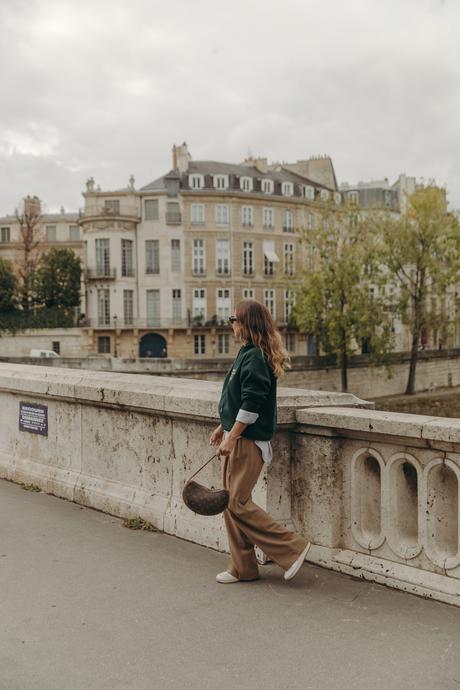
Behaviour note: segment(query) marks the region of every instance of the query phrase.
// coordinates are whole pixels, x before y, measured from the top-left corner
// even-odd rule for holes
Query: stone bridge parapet
[[[308,560],[329,568],[455,604],[460,605],[459,489],[460,469],[460,420],[375,411],[372,405],[350,394],[289,388],[278,389],[278,427],[274,442],[274,463],[263,471],[253,498],[277,520],[304,533],[313,543]],[[0,476],[13,481],[36,484],[44,491],[122,517],[142,516],[162,531],[224,552],[228,547],[222,516],[204,517],[189,512],[180,496],[186,479],[213,454],[207,440],[217,421],[217,405],[222,385],[217,382],[0,363]],[[220,465],[216,459],[198,477],[209,486],[220,486]],[[25,408],[32,417],[31,427],[19,420]],[[45,428],[34,429],[33,412]]]

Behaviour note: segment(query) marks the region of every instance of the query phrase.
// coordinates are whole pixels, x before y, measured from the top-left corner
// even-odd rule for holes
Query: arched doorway
[[[165,338],[159,334],[155,333],[148,333],[141,337],[139,344],[139,358],[154,357],[167,357],[167,344]]]

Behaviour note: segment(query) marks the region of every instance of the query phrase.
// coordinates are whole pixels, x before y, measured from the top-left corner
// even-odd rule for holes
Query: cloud
[[[447,185],[452,203],[460,208],[459,132],[460,76],[456,30],[460,16],[459,4],[434,0],[350,0],[346,4],[335,0],[299,0],[216,3],[209,0],[132,1],[129,6],[120,0],[72,3],[68,0],[4,2],[0,7],[2,74],[2,107],[0,111],[0,212],[10,212],[24,194],[39,194],[50,208],[79,208],[85,179],[91,173],[104,188],[123,187],[132,172],[141,186],[171,168],[171,144],[187,140],[194,158],[240,161],[249,151],[276,160],[292,160],[319,153],[331,154],[340,181],[388,177],[392,181],[400,172],[432,179]]]

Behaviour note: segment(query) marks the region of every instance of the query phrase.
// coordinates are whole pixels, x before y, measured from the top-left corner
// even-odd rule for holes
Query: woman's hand
[[[238,437],[233,437],[229,435],[220,443],[217,454],[226,456],[230,455],[234,448]]]
[[[223,429],[222,425],[219,425],[213,432],[210,437],[209,444],[209,445],[214,446],[218,446],[221,444],[223,437]]]

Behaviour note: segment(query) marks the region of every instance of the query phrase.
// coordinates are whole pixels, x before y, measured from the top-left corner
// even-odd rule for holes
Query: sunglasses
[[[233,323],[237,321],[238,320],[236,316],[230,316],[228,319],[229,323]]]

